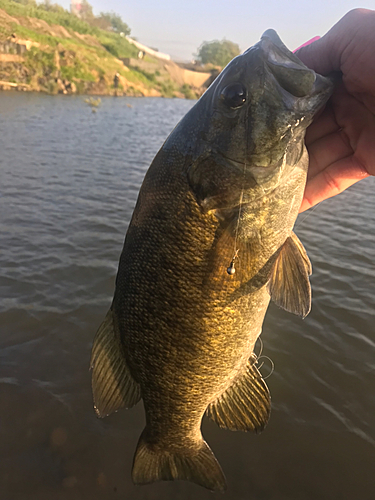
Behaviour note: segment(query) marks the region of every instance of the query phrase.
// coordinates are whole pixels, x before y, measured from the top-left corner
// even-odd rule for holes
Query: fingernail
[[[311,39],[304,43],[292,52],[294,53],[300,49],[301,48],[305,46],[309,45],[319,39],[320,39],[320,36],[316,36],[312,38]]]

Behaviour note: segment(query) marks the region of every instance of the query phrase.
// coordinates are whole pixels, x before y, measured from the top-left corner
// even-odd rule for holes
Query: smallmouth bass
[[[131,476],[137,485],[160,480],[187,479],[212,490],[223,490],[227,484],[221,468],[201,433],[201,421],[205,414],[225,429],[260,432],[268,422],[270,410],[269,391],[257,368],[254,349],[270,299],[283,308],[304,318],[310,310],[311,296],[309,280],[311,265],[303,247],[293,230],[305,187],[308,158],[304,143],[305,130],[328,99],[333,89],[332,82],[304,66],[284,45],[274,30],[267,30],[257,44],[230,62],[201,98],[174,129],[154,159],[144,179],[128,230],[120,260],[113,303],[95,337],[91,361],[94,404],[98,415],[104,417],[122,407],[130,408],[143,398],[147,425],[139,438]]]

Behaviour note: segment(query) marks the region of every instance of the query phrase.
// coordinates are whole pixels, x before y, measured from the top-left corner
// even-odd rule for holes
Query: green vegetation
[[[216,40],[208,42],[204,41],[200,47],[199,47],[197,55],[197,60],[202,64],[211,64],[222,68],[228,64],[233,58],[240,54],[240,49],[238,45],[228,40],[224,39],[221,41]]]
[[[103,47],[109,52],[113,55],[118,58],[136,58],[138,54],[139,50],[135,46],[131,44],[123,37],[113,32],[107,32],[101,31],[97,37]]]
[[[31,64],[38,72],[38,70],[46,76],[50,76],[54,70],[56,72],[56,67],[54,61],[54,54],[42,51],[37,49],[34,46],[27,54],[27,61],[31,67]]]
[[[48,0],[38,3],[34,0],[0,0],[0,8],[9,15],[0,15],[0,44],[13,43],[18,47],[26,44],[28,48],[20,53],[13,46],[5,51],[9,55],[2,57],[0,49],[0,80],[26,86],[31,90],[44,91],[52,94],[65,93],[148,95],[162,95],[167,97],[182,96],[193,99],[196,95],[187,84],[181,87],[171,80],[170,75],[165,70],[161,71],[159,61],[148,55],[144,60],[149,66],[145,69],[136,65],[127,67],[121,60],[137,59],[139,50],[125,38],[130,32],[129,26],[115,12],[101,12],[98,17],[93,14],[92,6],[84,0],[80,19],[59,5]],[[119,75],[117,84],[115,89],[114,80],[115,73]]]
[[[50,35],[45,34],[37,32],[25,26],[19,25],[12,25],[12,33],[16,34],[20,38],[34,41],[38,43],[47,45],[53,47],[57,46],[59,39]]]
[[[135,70],[144,77],[150,82],[155,83],[157,83],[157,77],[160,76],[160,72],[157,70],[154,72],[153,73],[141,68],[138,66],[134,66],[134,70]]]
[[[186,84],[184,84],[181,89],[182,94],[184,95],[186,99],[188,99],[192,100],[197,98],[197,97],[196,93],[192,90],[190,86]]]
[[[99,28],[106,29],[111,29],[117,33],[122,33],[125,35],[130,35],[131,31],[128,25],[123,21],[119,15],[113,12],[109,12],[107,13],[101,12],[99,17],[97,19],[97,24]]]
[[[80,19],[64,9],[55,3],[51,8],[46,7],[47,4],[38,4],[33,0],[0,0],[0,8],[5,10],[9,15],[35,18],[43,20],[50,24],[56,24],[75,31],[81,34],[98,34],[98,28],[91,26],[85,21]]]
[[[160,86],[162,94],[163,95],[166,97],[174,97],[176,91],[178,90],[175,83],[170,79],[167,79],[161,83]]]
[[[90,98],[84,99],[84,102],[90,106],[93,107],[99,107],[101,104],[101,98],[95,99],[91,97]]]

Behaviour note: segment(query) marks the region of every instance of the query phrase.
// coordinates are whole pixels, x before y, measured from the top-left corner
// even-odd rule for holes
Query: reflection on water
[[[133,453],[144,422],[142,405],[98,421],[93,411],[88,367],[93,336],[111,301],[118,258],[140,184],[150,161],[176,122],[193,105],[188,100],[105,98],[99,111],[94,115],[79,97],[56,97],[2,92],[0,96],[0,236],[0,499],[115,499],[154,500],[227,498],[267,500],[372,499],[375,488],[375,303],[374,290],[375,206],[373,197],[375,179],[366,179],[335,199],[326,201],[310,214],[301,215],[296,227],[313,263],[313,312],[303,321],[271,306],[263,329],[264,354],[272,358],[276,368],[267,382],[272,393],[273,409],[268,428],[259,436],[220,430],[208,421],[203,424],[203,431],[223,467],[228,480],[228,492],[222,497],[185,482],[161,483],[143,487],[132,486],[130,475]]]

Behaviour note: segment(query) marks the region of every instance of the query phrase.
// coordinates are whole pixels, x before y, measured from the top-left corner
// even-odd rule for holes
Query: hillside
[[[0,89],[16,88],[20,90],[41,91],[51,93],[74,93],[100,95],[113,94],[117,95],[183,97],[194,98],[201,94],[210,75],[193,74],[170,61],[163,61],[147,55],[141,60],[137,59],[139,50],[119,34],[91,26],[63,9],[59,12],[48,11],[39,6],[22,5],[11,0],[0,0]],[[115,89],[114,76],[118,73],[118,85]]]

